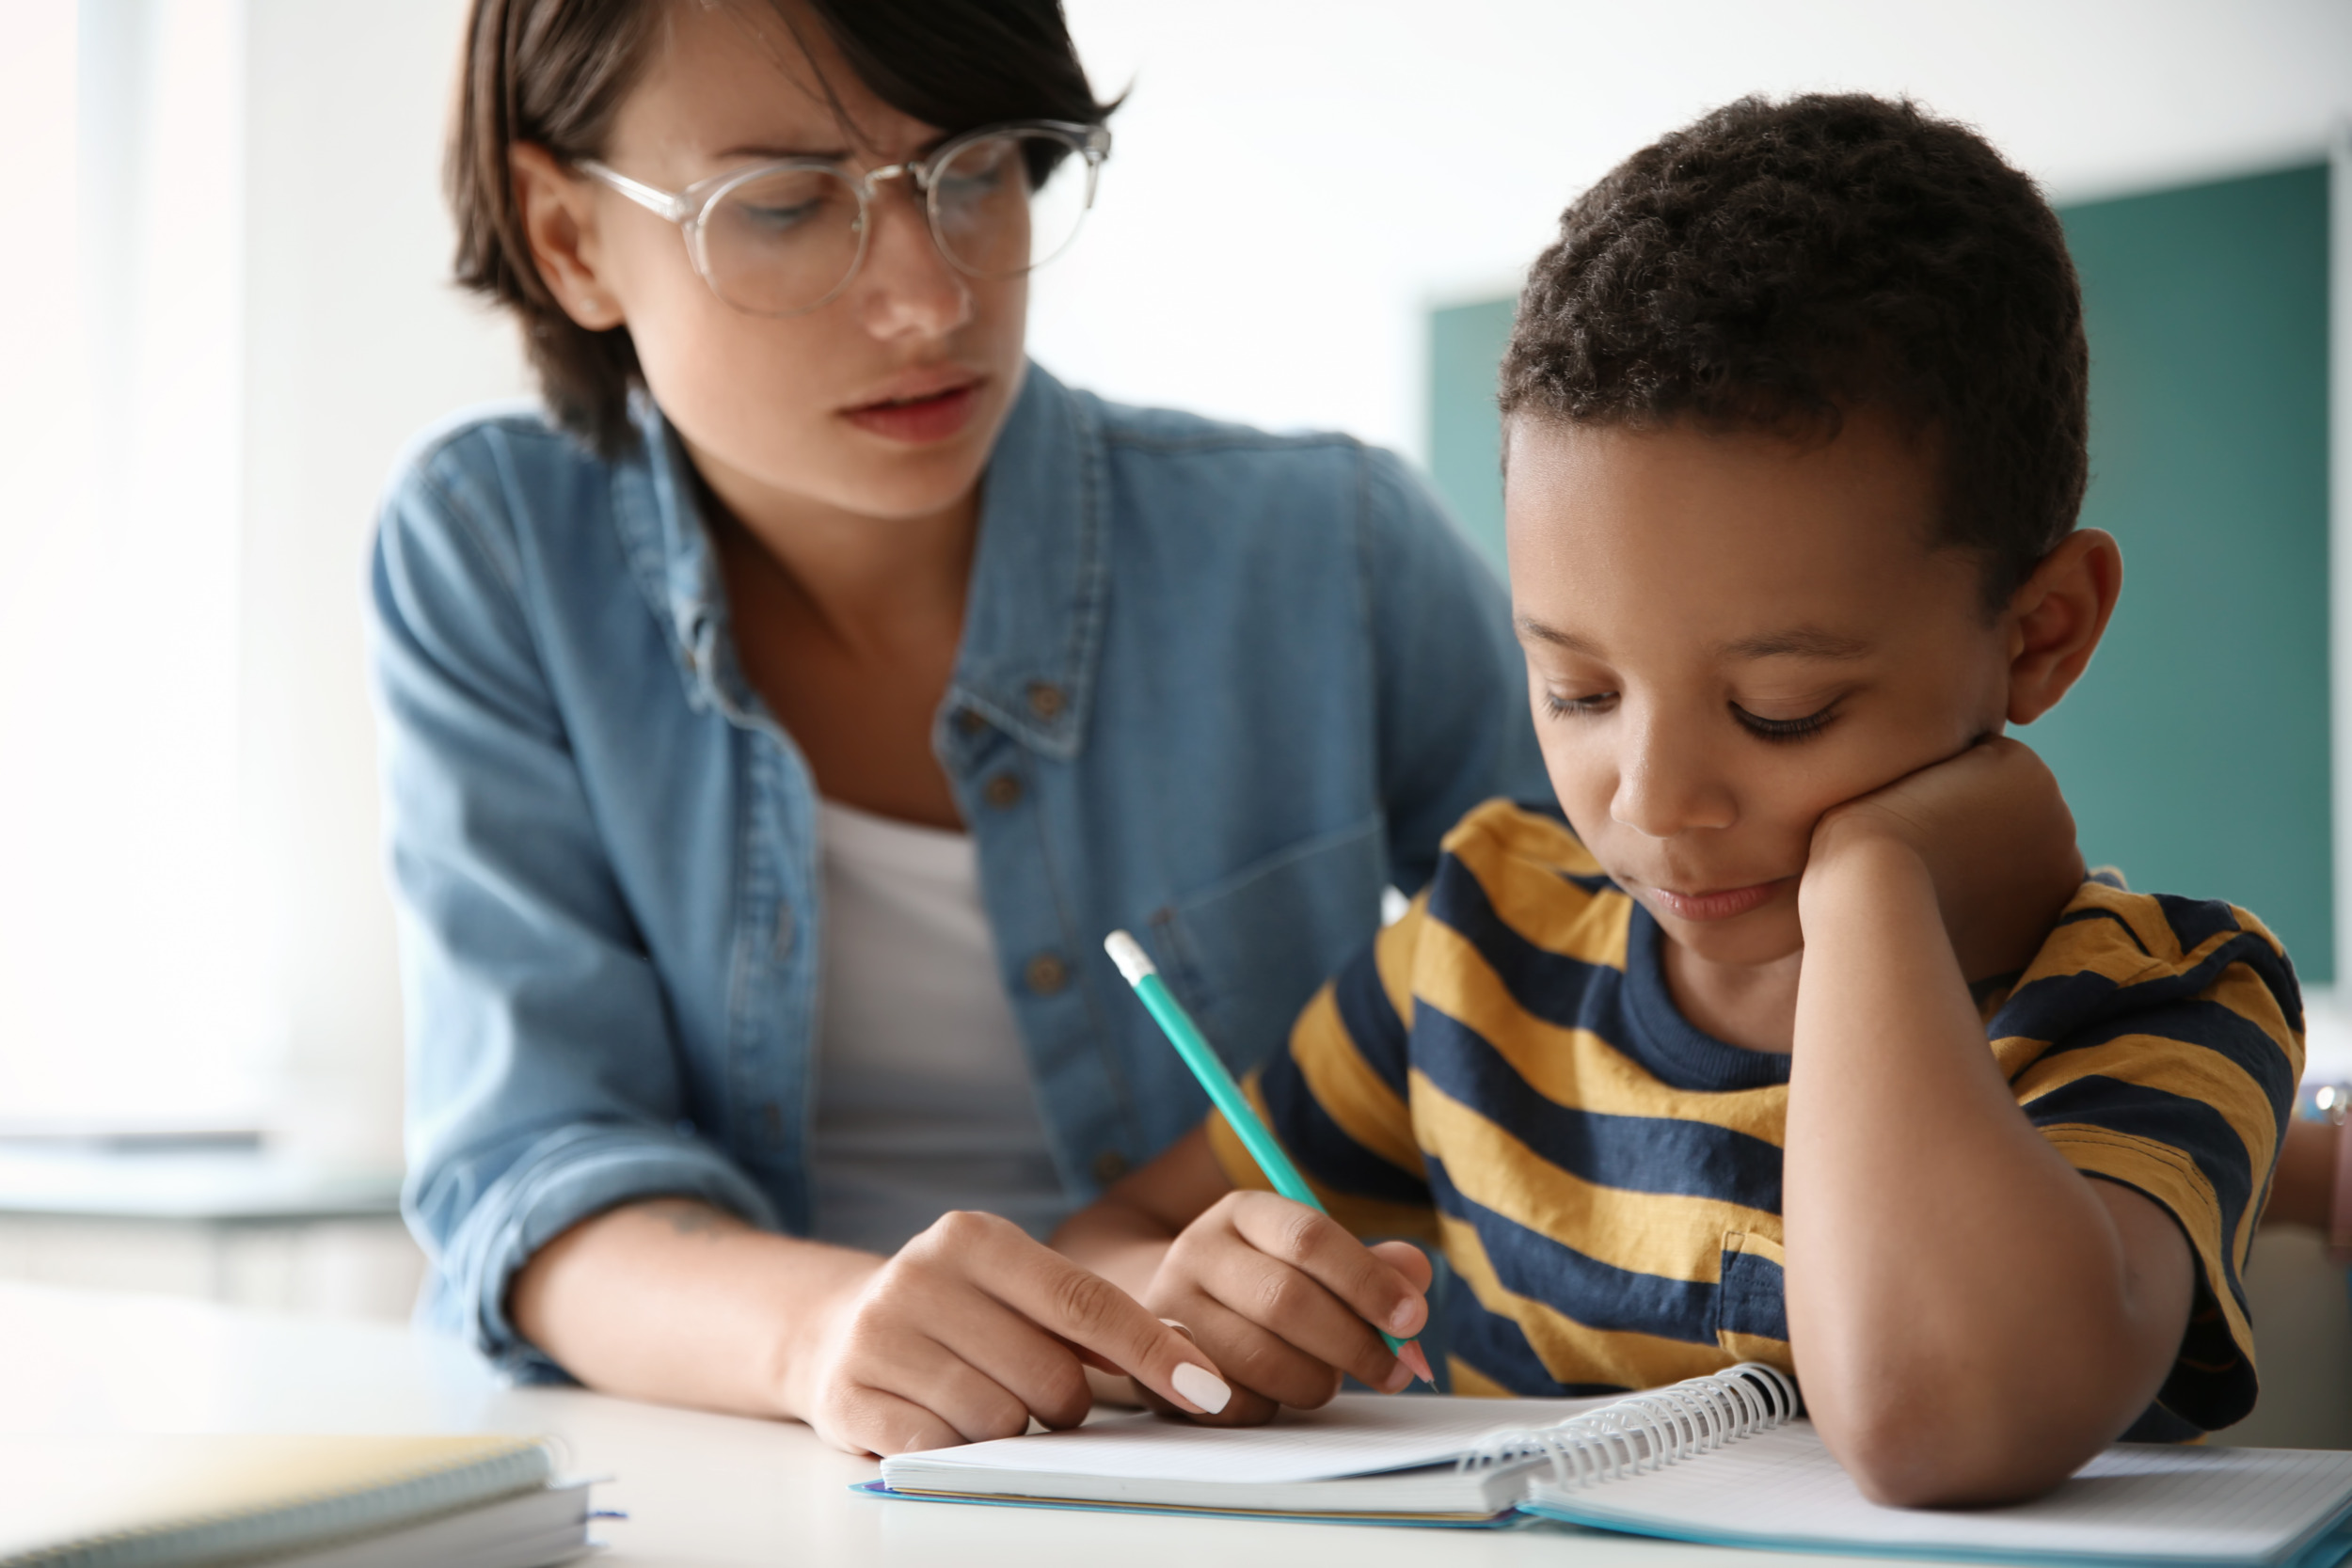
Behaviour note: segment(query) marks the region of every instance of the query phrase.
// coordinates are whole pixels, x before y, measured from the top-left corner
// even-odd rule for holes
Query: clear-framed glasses
[[[740,311],[771,318],[817,310],[841,292],[862,262],[871,235],[873,207],[884,181],[908,180],[941,255],[959,271],[977,278],[1001,278],[1025,273],[1067,249],[1091,204],[1100,169],[1111,148],[1110,132],[1102,126],[1042,120],[994,124],[957,135],[922,158],[855,175],[832,160],[784,159],[718,175],[674,193],[637,182],[595,160],[577,160],[578,170],[681,228],[693,266],[718,297]]]

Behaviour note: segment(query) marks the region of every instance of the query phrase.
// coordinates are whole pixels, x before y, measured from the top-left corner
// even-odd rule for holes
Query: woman
[[[842,1447],[884,1453],[1077,1421],[1089,1404],[1086,1367],[1129,1373],[1186,1409],[1215,1408],[1225,1387],[1189,1341],[1035,1238],[1202,1114],[1198,1094],[1100,951],[1109,928],[1136,929],[1237,1064],[1265,1053],[1316,984],[1374,926],[1383,886],[1422,881],[1444,827],[1484,796],[1541,788],[1501,591],[1394,460],[1337,437],[1278,438],[1074,393],[1023,359],[1027,268],[1071,238],[1110,141],[1053,0],[477,0],[451,164],[461,277],[521,321],[546,407],[468,416],[426,436],[397,474],[378,531],[373,600],[411,1042],[409,1216],[435,1259],[429,1315],[526,1376],[558,1371],[623,1394],[806,1419]]]

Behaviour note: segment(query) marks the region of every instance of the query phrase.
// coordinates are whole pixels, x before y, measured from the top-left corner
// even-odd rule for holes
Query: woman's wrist
[[[2352,1082],[2306,1083],[2298,1093],[2279,1156],[2266,1219],[2313,1227],[2325,1237],[2331,1259],[2340,1264],[2352,1263]]]
[[[775,1303],[776,1329],[769,1342],[769,1358],[760,1382],[778,1417],[807,1421],[817,1408],[819,1387],[833,1347],[853,1316],[869,1283],[889,1262],[883,1256],[774,1236],[766,1239],[790,1249],[790,1255],[770,1258],[766,1294]]]

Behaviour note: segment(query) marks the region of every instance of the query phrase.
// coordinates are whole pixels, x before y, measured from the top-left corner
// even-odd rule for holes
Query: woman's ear
[[[509,148],[509,161],[516,205],[540,278],[559,308],[583,328],[598,332],[621,325],[625,318],[618,303],[597,276],[598,250],[592,189],[537,144],[517,141]]]
[[[2045,557],[2029,578],[2012,596],[2008,610],[2010,656],[2008,721],[2017,724],[2028,724],[2056,706],[2084,672],[2105,631],[2119,598],[2122,574],[2121,550],[2113,536],[2099,529],[2075,531]]]

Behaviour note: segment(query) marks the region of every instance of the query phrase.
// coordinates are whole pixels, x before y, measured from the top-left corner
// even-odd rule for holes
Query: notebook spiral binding
[[[1775,1367],[1743,1362],[1723,1371],[1620,1400],[1603,1408],[1549,1427],[1503,1429],[1489,1435],[1456,1465],[1458,1470],[1479,1470],[1535,1457],[1547,1460],[1553,1483],[1567,1487],[1640,1473],[1711,1450],[1736,1439],[1778,1427],[1801,1412],[1796,1384]]]

